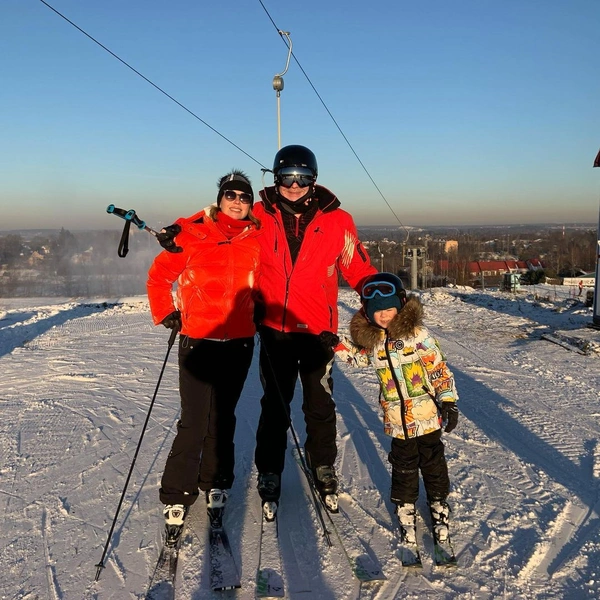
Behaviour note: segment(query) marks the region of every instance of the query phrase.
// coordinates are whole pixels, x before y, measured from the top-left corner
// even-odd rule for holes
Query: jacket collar
[[[317,199],[319,211],[328,212],[337,208],[342,204],[331,191],[324,187],[319,185],[315,185],[313,197]],[[277,194],[275,186],[266,187],[258,193],[263,201],[264,208],[268,213],[276,213],[276,208],[279,209],[277,205]]]
[[[404,339],[415,336],[418,328],[423,325],[423,319],[424,311],[423,306],[419,298],[414,295],[410,295],[405,306],[394,318],[390,323],[387,330],[388,335],[390,339]],[[354,343],[366,349],[371,350],[385,338],[385,331],[376,325],[367,320],[362,310],[353,316],[350,323],[350,335]]]
[[[210,218],[210,206],[189,217],[176,221],[182,226],[182,230],[202,239],[206,239],[208,231],[217,232],[219,236],[227,237],[220,230],[215,222]],[[235,238],[241,238],[251,234],[255,234],[259,231],[256,226],[252,221],[247,221],[247,228],[238,234]]]

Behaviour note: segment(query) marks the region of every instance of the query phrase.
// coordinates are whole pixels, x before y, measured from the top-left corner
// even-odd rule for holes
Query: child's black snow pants
[[[397,504],[415,503],[419,493],[419,469],[422,475],[428,501],[439,500],[445,500],[449,492],[449,479],[447,465],[444,454],[444,446],[441,440],[442,431],[438,430],[431,433],[406,440],[393,438],[390,452],[388,458],[392,466],[391,501]]]

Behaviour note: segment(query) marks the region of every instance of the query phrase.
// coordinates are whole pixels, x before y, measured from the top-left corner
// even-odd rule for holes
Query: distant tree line
[[[121,296],[145,294],[148,269],[161,248],[152,236],[133,227],[130,232],[129,253],[126,258],[119,258],[117,252],[121,231],[96,231],[74,232],[64,229],[30,235],[15,233],[0,235],[0,297],[34,297],[55,296],[78,297]],[[411,260],[406,257],[407,246],[420,246],[426,251],[419,263],[418,286],[425,287],[454,283],[462,285],[471,284],[468,266],[471,261],[512,259],[524,261],[540,258],[545,265],[545,270],[528,273],[523,279],[529,283],[540,283],[547,277],[568,277],[595,270],[597,237],[596,230],[572,229],[554,229],[513,232],[480,229],[441,231],[421,231],[411,234],[408,240],[405,230],[393,229],[383,232],[365,228],[358,233],[368,249],[372,262],[378,269],[398,273],[410,281]],[[459,246],[455,252],[445,252],[445,246],[448,239],[456,240]],[[439,265],[446,264],[445,270]]]
[[[132,228],[129,240],[129,254],[124,258],[118,257],[117,252],[121,232],[111,231],[99,231],[71,232],[63,228],[58,232],[41,233],[30,237],[23,234],[11,233],[0,237],[0,297],[38,297],[57,296],[76,297],[119,296],[144,294],[148,269],[153,259],[161,249],[154,238],[145,232]]]

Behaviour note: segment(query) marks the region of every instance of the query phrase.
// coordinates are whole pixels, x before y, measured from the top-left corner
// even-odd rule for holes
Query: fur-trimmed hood
[[[387,329],[390,339],[404,339],[415,336],[418,328],[423,326],[424,308],[419,298],[414,295],[409,295],[406,304],[390,323]],[[362,310],[353,316],[350,323],[350,335],[353,342],[361,347],[371,350],[383,339],[384,330],[368,321]]]

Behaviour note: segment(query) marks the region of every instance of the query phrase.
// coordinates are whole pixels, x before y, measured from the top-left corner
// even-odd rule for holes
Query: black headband
[[[252,197],[252,201],[251,206],[252,206],[254,199],[254,194],[251,185],[245,181],[238,179],[231,179],[223,183],[219,190],[217,197],[217,204],[220,204],[221,199],[225,191],[230,190],[235,190],[248,193]]]

